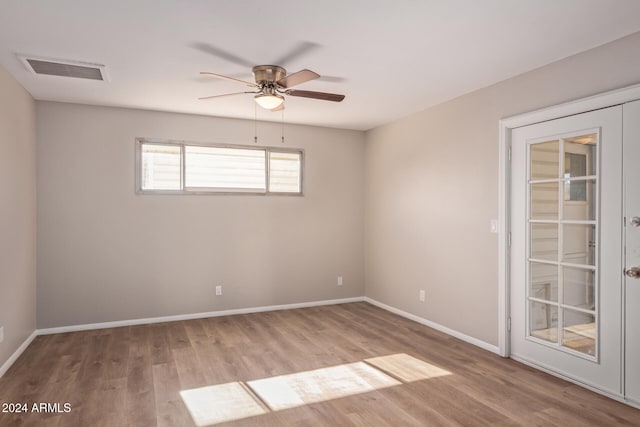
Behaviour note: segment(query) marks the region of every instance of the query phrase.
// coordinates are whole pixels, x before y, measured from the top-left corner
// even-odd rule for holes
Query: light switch
[[[497,219],[493,219],[491,220],[490,221],[490,232],[496,234],[498,233],[498,221]]]

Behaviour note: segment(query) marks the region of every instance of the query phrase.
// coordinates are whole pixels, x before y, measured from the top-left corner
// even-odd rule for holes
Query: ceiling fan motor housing
[[[278,81],[286,76],[286,70],[282,67],[271,65],[261,65],[253,67],[253,73],[255,80],[257,84],[268,83],[273,83]]]

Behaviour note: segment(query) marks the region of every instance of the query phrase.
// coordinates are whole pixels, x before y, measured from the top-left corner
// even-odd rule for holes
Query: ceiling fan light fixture
[[[260,94],[255,96],[255,100],[258,105],[267,110],[271,110],[280,106],[284,101],[284,97],[276,94]]]

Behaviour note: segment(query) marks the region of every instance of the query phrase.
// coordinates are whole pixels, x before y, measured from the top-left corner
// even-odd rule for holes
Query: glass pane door
[[[527,248],[527,338],[560,350],[596,360],[598,356],[598,312],[597,247],[598,177],[597,164],[599,132],[593,130],[571,135],[562,135],[528,142],[528,167],[527,190],[528,215]]]
[[[511,240],[509,260],[511,330],[510,335],[510,354],[512,358],[562,375],[614,395],[622,394],[622,353],[623,345],[621,304],[623,300],[622,265],[623,231],[622,164],[622,106],[606,108],[515,128],[511,131],[510,212],[509,224]]]

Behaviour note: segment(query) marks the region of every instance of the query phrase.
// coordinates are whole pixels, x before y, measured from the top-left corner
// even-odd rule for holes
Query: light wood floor
[[[317,426],[452,425],[471,426],[556,425],[560,426],[591,425],[595,426],[640,425],[640,411],[530,368],[511,360],[507,360],[443,334],[365,303],[349,304],[61,334],[38,337],[0,381],[0,402],[69,402],[72,412],[59,414],[0,414],[0,425],[67,426],[190,426],[194,424],[179,394],[180,390],[238,381],[247,381],[361,361],[372,357],[405,353],[453,374],[389,387],[369,392],[269,413],[228,423],[240,426]]]

